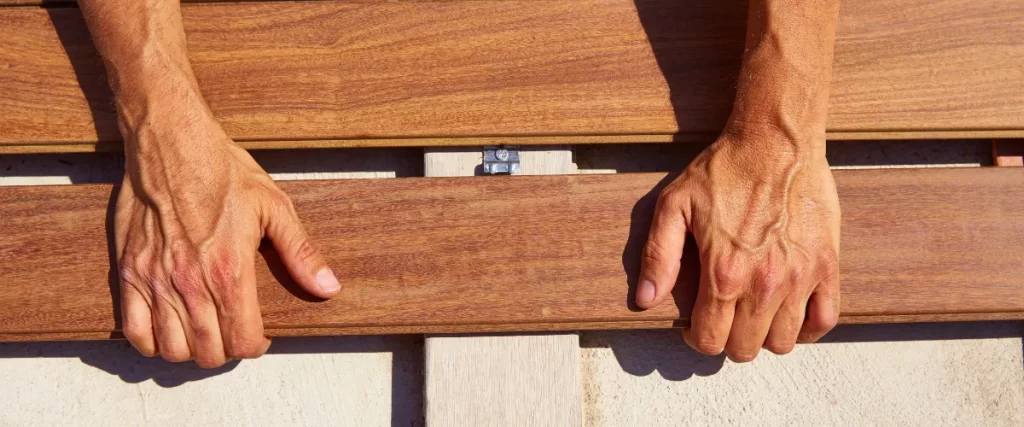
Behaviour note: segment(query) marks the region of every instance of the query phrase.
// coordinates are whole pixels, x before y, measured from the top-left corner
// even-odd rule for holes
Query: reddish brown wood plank
[[[746,0],[669,0],[458,0],[429,2],[368,0],[360,1],[214,3],[183,6],[191,58],[207,99],[229,134],[250,148],[409,145],[553,144],[615,142],[664,142],[680,138],[708,140],[720,129],[731,108],[732,92],[742,50]],[[995,0],[866,0],[842,4],[828,130],[832,139],[980,137],[1024,137],[1024,34],[1022,2]],[[76,8],[0,8],[0,151],[39,152],[117,149],[119,137],[100,63]]]
[[[281,187],[293,197],[300,215],[343,282],[344,290],[338,298],[325,302],[308,301],[294,286],[281,286],[261,258],[258,268],[259,293],[269,335],[515,331],[667,327],[685,324],[696,279],[692,249],[676,300],[651,311],[631,311],[628,302],[629,273],[634,272],[660,174],[478,178],[424,178],[380,180],[282,182]],[[841,266],[843,292],[843,323],[1024,318],[1024,208],[1024,168],[835,171],[844,212]],[[116,329],[106,237],[106,212],[112,189],[106,185],[0,188],[0,326],[0,340],[106,337]]]

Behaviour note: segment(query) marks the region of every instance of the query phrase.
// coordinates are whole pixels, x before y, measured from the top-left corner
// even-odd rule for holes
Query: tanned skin
[[[754,360],[762,347],[779,354],[791,352],[797,342],[814,342],[833,328],[838,320],[840,301],[838,273],[840,210],[836,188],[825,155],[825,129],[834,40],[839,7],[839,0],[751,0],[745,51],[733,112],[722,135],[685,170],[660,196],[644,253],[636,303],[647,309],[658,305],[667,297],[677,280],[686,232],[692,233],[700,250],[702,275],[690,327],[683,330],[683,339],[696,350],[711,356],[725,351],[732,360],[743,362]]]
[[[142,354],[177,361],[193,360],[202,367],[218,367],[230,359],[259,357],[269,348],[270,340],[265,337],[255,283],[254,261],[261,239],[268,236],[295,281],[313,295],[327,299],[339,293],[340,284],[304,230],[288,198],[245,150],[239,147],[226,135],[203,99],[187,56],[179,5],[177,0],[80,0],[80,7],[105,64],[118,109],[118,115],[126,156],[126,173],[116,206],[115,226],[116,248],[119,265],[123,333]]]
[[[304,230],[289,199],[251,157],[226,135],[204,100],[188,59],[178,0],[79,0],[83,14],[106,66],[125,143],[127,173],[117,203],[115,223],[124,334],[142,354],[177,361],[194,360],[202,367],[217,367],[231,359],[259,357],[268,349],[256,294],[254,262],[260,239],[269,237],[296,282],[313,295],[329,299],[340,291],[339,283]],[[703,274],[691,326],[682,333],[687,343],[707,355],[725,352],[736,361],[752,361],[762,347],[777,353],[791,352],[796,342],[816,341],[836,324],[839,307],[838,261],[840,211],[835,186],[825,156],[825,124],[838,0],[751,0],[745,53],[734,109],[722,136],[661,194],[644,256],[636,303],[648,309],[662,303],[677,281],[686,233],[693,233],[700,249]]]

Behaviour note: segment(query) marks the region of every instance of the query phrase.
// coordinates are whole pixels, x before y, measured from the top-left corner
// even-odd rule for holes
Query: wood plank
[[[579,338],[577,333],[522,335],[428,335],[425,339],[425,418],[428,426],[508,426],[513,425],[582,426],[582,385]],[[424,156],[424,173],[430,177],[474,176],[482,162],[482,148],[435,148],[426,148]],[[523,147],[521,151],[521,175],[571,174],[575,172],[571,149],[565,145],[543,148]]]
[[[343,283],[344,293],[328,302],[311,301],[289,281],[270,250],[258,262],[259,293],[266,325],[272,336],[351,333],[423,333],[671,327],[685,324],[696,282],[695,250],[688,250],[686,272],[672,301],[650,311],[631,311],[628,284],[635,275],[649,215],[662,173],[617,175],[463,178],[403,178],[391,180],[299,181],[281,183]],[[843,289],[842,322],[1008,318],[1024,318],[1024,208],[1024,168],[928,169],[838,170],[834,172],[844,210],[841,267]],[[0,308],[0,334],[40,334],[81,333],[84,338],[118,329],[110,281],[106,212],[114,190],[110,185],[0,187]]]
[[[490,0],[423,2],[366,1],[214,3],[182,6],[191,56],[206,98],[230,135],[248,147],[268,148],[326,146],[541,144],[612,142],[658,142],[712,138],[729,114],[743,44],[745,0],[600,0],[570,1]],[[837,39],[829,125],[829,138],[1024,137],[1024,27],[1020,24],[1024,3],[995,0],[866,0],[843,3]],[[0,152],[117,149],[119,137],[101,67],[77,8],[0,8]]]

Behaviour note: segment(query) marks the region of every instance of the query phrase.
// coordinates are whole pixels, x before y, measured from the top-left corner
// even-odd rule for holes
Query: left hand
[[[835,184],[824,154],[824,140],[817,144],[799,144],[782,136],[743,136],[727,133],[701,154],[660,196],[643,256],[636,303],[643,308],[655,307],[665,299],[677,281],[686,233],[693,233],[700,251],[702,277],[691,319],[691,327],[683,330],[684,341],[697,350],[711,356],[725,351],[732,360],[743,362],[754,360],[762,347],[779,354],[789,353],[797,342],[814,342],[833,328],[838,321],[839,305],[838,259],[840,230],[840,210]]]

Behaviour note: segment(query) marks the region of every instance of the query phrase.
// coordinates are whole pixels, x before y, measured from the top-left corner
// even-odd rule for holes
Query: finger
[[[322,256],[310,239],[293,210],[288,203],[286,208],[275,209],[269,219],[266,234],[272,242],[282,261],[298,285],[315,296],[323,298],[331,298],[340,291],[340,284]]]
[[[636,295],[636,304],[643,308],[652,308],[661,303],[673,289],[678,278],[687,230],[680,203],[676,202],[677,196],[663,196],[658,201],[647,242],[643,250],[640,272]]]
[[[192,358],[201,368],[216,368],[226,363],[227,359],[216,308],[209,300],[186,305],[188,311],[192,340]]]
[[[736,304],[736,299],[711,289],[710,280],[707,268],[702,268],[702,275],[697,297],[691,317],[691,327],[684,330],[684,341],[690,346],[699,352],[708,355],[716,355],[722,353],[727,343],[735,314]]]
[[[755,298],[744,298],[736,305],[736,312],[725,351],[731,360],[742,363],[754,361],[765,342],[779,305],[770,301],[759,301]]]
[[[170,302],[157,297],[152,307],[153,315],[152,323],[159,353],[166,360],[172,362],[183,362],[191,359],[192,355],[182,322],[177,312]]]
[[[811,295],[807,307],[806,316],[799,337],[799,342],[807,343],[815,342],[835,327],[839,320],[840,300],[838,275],[833,275],[830,279],[818,286]]]
[[[221,286],[222,291],[221,302],[218,306],[218,315],[220,322],[226,356],[233,359],[256,358],[264,354],[270,346],[270,340],[264,336],[264,328],[258,301],[258,295],[255,284],[255,272],[252,257],[243,261],[239,279],[231,286]]]
[[[157,355],[157,347],[152,324],[152,312],[148,301],[134,286],[127,284],[122,279],[121,288],[122,332],[128,341],[144,356],[151,357]]]
[[[789,296],[781,305],[773,320],[764,344],[764,348],[776,354],[788,354],[794,349],[804,320],[807,304],[807,298],[802,295],[793,294]]]

